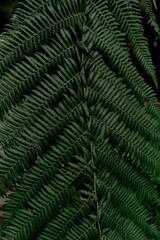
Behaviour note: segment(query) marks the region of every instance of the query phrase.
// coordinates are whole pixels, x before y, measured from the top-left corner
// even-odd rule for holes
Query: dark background
[[[10,18],[12,15],[16,7],[16,2],[17,4],[18,0],[0,0],[0,31],[1,33],[3,29],[5,25],[5,24],[9,23],[10,19]]]

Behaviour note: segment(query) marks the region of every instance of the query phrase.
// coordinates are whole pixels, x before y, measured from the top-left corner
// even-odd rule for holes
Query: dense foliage
[[[144,19],[157,35],[159,35],[159,22],[155,11],[157,6],[155,1],[147,0],[26,0],[20,4],[16,11],[17,23],[9,26],[7,31],[0,36],[0,115],[1,119],[0,138],[2,149],[0,164],[1,196],[5,194],[6,187],[13,191],[5,206],[5,215],[2,228],[2,240],[29,240],[33,239],[44,240],[149,240],[160,240],[160,195],[159,191],[160,177],[160,107],[155,93],[149,83],[157,90],[158,86],[157,74],[152,58],[144,29]]]

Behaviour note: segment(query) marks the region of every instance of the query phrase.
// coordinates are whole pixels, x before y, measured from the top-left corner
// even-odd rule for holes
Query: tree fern
[[[156,2],[155,0],[153,1],[146,0],[142,0],[140,1],[141,9],[141,10],[144,16],[146,16],[148,19],[148,23],[151,24],[151,25],[158,34],[159,36],[160,32],[159,26],[156,21],[156,16],[154,15],[153,6],[154,3],[154,6],[157,10]]]
[[[12,192],[4,207],[5,214],[3,220],[1,239],[24,240],[36,239],[41,240],[81,240],[121,240],[125,239],[130,240],[160,239],[159,217],[160,205],[159,185],[160,181],[160,116],[160,107],[155,93],[152,89],[153,85],[158,86],[158,80],[148,45],[148,40],[144,36],[143,22],[141,18],[148,18],[148,23],[154,27],[155,31],[159,32],[159,27],[155,15],[152,2],[145,0],[97,0],[59,0],[37,0],[26,0],[18,6],[16,13],[18,21],[16,25],[10,25],[7,32],[3,33],[0,40],[0,113],[1,118],[0,141],[3,149],[0,159],[0,178],[3,183],[0,188],[1,196],[5,195],[5,187],[9,188]],[[148,79],[151,84],[147,85]]]

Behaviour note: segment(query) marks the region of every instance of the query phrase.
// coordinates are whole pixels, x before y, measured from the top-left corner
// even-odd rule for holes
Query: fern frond
[[[11,223],[11,230],[13,225],[15,228],[17,224],[20,224],[19,228],[19,232],[15,231],[14,234],[14,238],[19,233],[22,239],[27,239],[31,237],[32,231],[29,231],[30,225],[34,223],[35,222],[37,222],[39,227],[45,226],[44,225],[47,217],[48,221],[52,218],[51,217],[55,216],[56,210],[57,208],[57,212],[61,207],[61,206],[65,206],[67,203],[66,198],[70,198],[71,194],[70,191],[72,191],[72,187],[75,180],[84,173],[88,173],[88,171],[90,172],[88,168],[90,164],[91,163],[85,160],[87,159],[81,158],[81,162],[77,165],[77,162],[75,163],[68,164],[68,167],[61,170],[54,177],[47,186],[42,187],[42,192],[37,196],[34,195],[34,197],[30,199],[29,203],[29,209],[31,209],[32,213],[30,217],[30,221],[29,222],[28,216],[25,215],[25,211],[24,210],[24,216],[22,216],[26,219],[21,225],[20,222],[20,218],[19,213],[23,214],[21,211],[18,211],[18,214],[15,215],[12,222]],[[29,232],[30,236],[25,236],[25,231]],[[39,223],[39,218],[41,215],[41,219]],[[6,228],[10,229],[10,227]]]
[[[86,68],[90,70],[89,71],[88,82],[90,95],[94,95],[97,102],[103,102],[104,105],[114,111],[117,111],[125,122],[130,128],[134,127],[138,128],[139,132],[147,138],[147,134],[150,140],[152,133],[153,135],[153,140],[159,139],[159,123],[151,118],[149,114],[146,115],[145,110],[140,107],[138,102],[136,98],[132,94],[130,89],[128,89],[122,78],[117,78],[116,74],[107,66],[103,60],[102,56],[96,52],[95,52],[92,59],[88,60]],[[157,129],[155,133],[153,134],[154,129]],[[101,79],[101,82],[97,81],[97,79]],[[119,89],[122,89],[120,94]],[[142,116],[144,117],[142,120]]]
[[[98,233],[96,225],[96,216],[95,219],[94,218],[91,222],[88,220],[82,219],[82,224],[78,226],[78,225],[73,227],[71,230],[71,232],[66,236],[65,240],[72,240],[70,239],[77,240],[75,239],[80,240],[95,240],[93,239],[98,238]]]
[[[32,17],[41,12],[46,11],[47,7],[50,6],[56,6],[57,4],[57,0],[55,0],[49,1],[51,0],[46,1],[38,0],[39,1],[32,0],[31,1],[19,2],[15,13],[18,17],[18,26],[23,23],[29,18]]]
[[[14,138],[16,133],[17,134],[32,123],[32,119],[39,116],[42,112],[45,107],[47,107],[55,101],[60,96],[62,92],[66,94],[69,88],[74,85],[79,83],[75,83],[77,80],[81,82],[81,71],[71,59],[69,59],[66,62],[65,67],[59,67],[59,70],[57,70],[56,74],[50,75],[45,75],[43,81],[39,81],[39,85],[37,85],[30,95],[26,97],[26,101],[20,104],[19,107],[12,110],[11,111],[8,117],[6,117],[6,124],[1,128],[0,133],[0,138],[2,143],[7,143]],[[8,140],[8,129],[10,133],[9,136],[10,140]],[[16,98],[18,94],[15,93]],[[13,101],[13,94],[11,99]],[[67,52],[69,56],[69,51],[67,51]],[[62,76],[62,70],[64,73]],[[20,88],[21,92],[23,90]]]
[[[64,238],[67,231],[72,227],[74,223],[79,221],[79,219],[87,214],[89,214],[91,211],[88,204],[86,203],[83,204],[79,206],[76,206],[76,208],[70,207],[64,208],[60,214],[52,221],[51,221],[38,238],[40,240],[40,239],[43,240],[50,239],[57,240],[61,238]]]
[[[67,119],[71,119],[73,115],[74,117],[75,112],[79,111],[80,102],[73,102],[72,98],[67,102],[65,98],[65,104],[71,104],[70,109],[67,108],[63,105],[59,106],[56,114],[53,114],[53,111],[46,111],[44,116],[35,120],[39,121],[34,123],[31,128],[27,129],[22,133],[21,138],[25,139],[25,141],[17,140],[17,141],[13,148],[6,148],[5,153],[5,157],[0,160],[0,165],[2,164],[0,175],[2,177],[6,174],[6,180],[9,184],[11,178],[13,182],[17,179],[19,173],[24,171],[22,169],[27,169],[36,159],[37,155],[41,155],[45,148],[45,147],[49,146],[49,142],[52,140],[53,142],[52,134],[53,136],[59,130],[60,130],[63,125]],[[3,167],[4,159],[11,163],[7,165],[8,166]],[[17,176],[14,181],[11,176],[13,175]],[[45,121],[45,126],[40,124]],[[59,114],[59,110],[61,110],[61,117]],[[56,117],[57,114],[57,119]]]
[[[122,123],[116,126],[115,122],[112,124],[113,119],[115,121],[115,116],[114,114],[109,113],[108,115],[106,111],[104,111],[104,119],[103,119],[101,114],[101,118],[98,117],[100,117],[96,111],[93,116],[94,124],[101,124],[101,126],[105,128],[108,133],[108,135],[113,133],[113,140],[118,147],[119,150],[123,152],[125,148],[126,149],[134,164],[135,162],[136,166],[138,166],[144,170],[144,172],[147,172],[151,174],[159,176],[159,170],[160,166],[159,159],[159,151],[155,152],[155,149],[151,147],[148,143],[135,132],[131,132],[130,130],[126,128],[126,126]],[[98,109],[102,111],[103,107],[102,109]],[[111,118],[108,120],[109,116]],[[146,151],[147,148],[147,153]]]
[[[109,6],[114,15],[117,19],[117,20],[120,24],[120,28],[122,32],[126,33],[126,37],[127,41],[131,48],[131,54],[133,58],[134,60],[135,58],[135,63],[138,62],[140,67],[144,69],[146,76],[150,76],[154,83],[157,89],[158,87],[158,82],[156,74],[154,65],[153,64],[149,50],[147,41],[144,36],[141,19],[140,8],[140,4],[138,0],[124,1],[118,0],[120,1],[111,1],[109,0]]]
[[[117,177],[123,184],[129,187],[134,193],[136,190],[137,197],[144,201],[148,201],[149,203],[152,199],[153,200],[155,204],[157,200],[157,204],[159,200],[159,195],[155,186],[150,180],[147,175],[139,171],[137,171],[137,169],[134,165],[130,164],[129,160],[127,157],[123,156],[123,158],[120,157],[117,150],[113,151],[112,146],[107,139],[104,143],[96,147],[97,157],[97,163],[98,161],[102,169],[107,168],[109,172],[113,173],[113,175]],[[118,173],[121,168],[121,174]]]
[[[71,7],[72,9],[69,8],[68,11],[63,12],[63,3],[57,9],[53,8],[48,8],[48,10],[42,14],[38,14],[23,26],[20,31],[15,30],[11,31],[9,40],[7,37],[4,46],[1,46],[2,50],[1,60],[0,61],[1,73],[10,66],[11,63],[15,63],[17,60],[19,61],[24,59],[24,54],[29,55],[33,52],[37,51],[40,45],[44,44],[47,40],[47,39],[52,37],[60,28],[65,28],[70,26],[74,26],[83,20],[83,12],[76,8],[76,0],[74,6],[72,3]],[[14,45],[14,48],[11,47]]]
[[[102,235],[102,240],[122,240],[123,238],[124,237],[120,236],[120,234],[113,230],[109,229],[106,228],[106,229],[103,236]]]
[[[100,175],[100,179],[98,176],[97,186],[98,184],[98,190],[100,195],[104,195],[103,194],[108,196],[107,200],[111,203],[114,208],[117,208],[117,212],[121,212],[122,211],[124,216],[129,219],[129,218],[133,220],[133,221],[137,226],[141,226],[142,229],[145,229],[145,232],[149,234],[151,236],[158,237],[159,235],[158,231],[154,231],[156,230],[150,226],[148,222],[149,222],[150,217],[149,212],[146,207],[142,205],[141,201],[137,198],[135,194],[131,192],[127,194],[126,194],[129,189],[125,188],[122,186],[120,186],[120,182],[116,181],[110,174],[103,171]],[[110,178],[107,181],[106,176]],[[104,180],[105,178],[106,182],[104,182],[103,178]]]
[[[12,192],[4,207],[5,214],[2,226],[2,240],[29,240],[33,239],[44,240],[75,240],[93,240],[102,239],[120,240],[124,239],[131,240],[160,239],[159,215],[160,209],[160,196],[159,191],[160,173],[160,107],[154,91],[146,83],[149,77],[157,85],[157,79],[148,46],[147,39],[143,36],[142,13],[151,16],[151,9],[144,13],[142,1],[136,0],[112,0],[89,0],[85,1],[77,0],[49,0],[25,0],[16,11],[18,22],[17,26],[10,26],[7,33],[3,33],[0,43],[0,114],[1,118],[0,137],[0,143],[3,149],[0,153],[0,181],[4,181],[0,189],[1,196],[5,194],[5,187],[9,188]]]
[[[87,5],[85,13],[89,15],[89,16],[95,14],[98,20],[111,32],[116,42],[122,46],[124,50],[128,51],[127,50],[127,46],[125,40],[125,34],[122,33],[119,29],[119,24],[116,20],[112,13],[111,11],[110,13],[108,6],[105,1],[102,2],[101,0],[97,1],[93,0],[90,0]]]
[[[66,56],[71,57],[75,54],[77,54],[77,50],[75,46],[75,43],[71,42],[71,38],[70,34],[66,31],[66,32],[61,31],[61,34],[56,36],[56,37],[53,41],[50,46],[42,46],[45,52],[46,53],[37,53],[32,57],[27,57],[25,62],[19,63],[8,73],[1,79],[0,84],[1,92],[0,90],[1,104],[1,111],[2,113],[9,108],[10,108],[12,103],[19,101],[22,97],[28,90],[28,88],[33,88],[45,74],[53,68],[54,69],[57,65],[61,63],[62,59]],[[61,42],[57,39],[64,37],[65,33],[69,41],[64,40]],[[25,72],[24,70],[25,67]]]
[[[25,174],[24,178],[20,185],[15,191],[12,195],[11,199],[9,200],[7,205],[5,209],[11,214],[13,214],[20,206],[24,206],[36,192],[40,187],[42,187],[43,182],[48,180],[57,172],[60,167],[65,168],[66,165],[68,165],[68,162],[71,157],[79,151],[80,145],[84,145],[84,140],[86,137],[87,133],[82,131],[82,129],[75,129],[78,127],[73,123],[74,124],[69,126],[64,130],[63,135],[59,135],[59,140],[56,144],[56,146],[51,147],[51,149],[47,151],[32,168],[27,174]],[[64,143],[64,139],[68,139],[68,141]],[[5,221],[6,222],[7,220],[7,216]],[[18,196],[20,195],[21,197]]]
[[[128,219],[126,219],[119,214],[118,215],[117,209],[113,208],[111,204],[107,201],[106,201],[102,209],[103,214],[102,219],[102,224],[103,228],[107,228],[116,229],[116,231],[121,237],[125,236],[128,240],[138,239],[140,240],[147,239],[147,235],[142,232],[140,228],[131,221]],[[108,222],[107,220],[108,218]]]
[[[157,101],[155,97],[155,93],[148,87],[141,76],[139,74],[136,69],[132,64],[131,61],[126,52],[124,52],[122,48],[116,43],[112,35],[95,17],[96,16],[90,16],[89,22],[88,23],[84,28],[85,33],[84,38],[85,43],[91,48],[91,44],[94,45],[94,50],[98,51],[98,52],[106,58],[110,65],[112,70],[114,70],[118,76],[123,78],[126,83],[127,81],[127,86],[133,89],[134,93],[139,101],[140,105],[144,104],[145,101],[149,102],[148,110],[154,115],[156,115],[156,119],[159,115],[159,107]]]
[[[146,16],[148,18],[148,22],[154,29],[154,31],[158,33],[159,36],[160,33],[160,28],[157,23],[155,13],[154,15],[153,9],[153,5],[152,1],[148,0],[140,0],[141,8],[141,10],[144,16]]]

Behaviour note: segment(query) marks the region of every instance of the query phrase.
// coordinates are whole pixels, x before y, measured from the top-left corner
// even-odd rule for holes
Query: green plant
[[[27,0],[15,11],[19,23],[15,26],[11,26],[7,33],[3,33],[0,38],[0,112],[1,118],[0,139],[3,149],[0,160],[1,195],[5,194],[6,186],[13,191],[5,207],[5,215],[2,228],[2,240],[29,240],[33,239],[44,240],[97,240],[139,240],[160,239],[160,222],[159,218],[160,204],[159,184],[160,180],[160,153],[159,149],[160,137],[160,108],[156,96],[151,87],[146,82],[152,82],[156,87],[158,83],[147,40],[144,36],[142,17],[147,17],[149,25],[150,23],[159,34],[159,29],[154,12],[153,6],[149,0]]]

